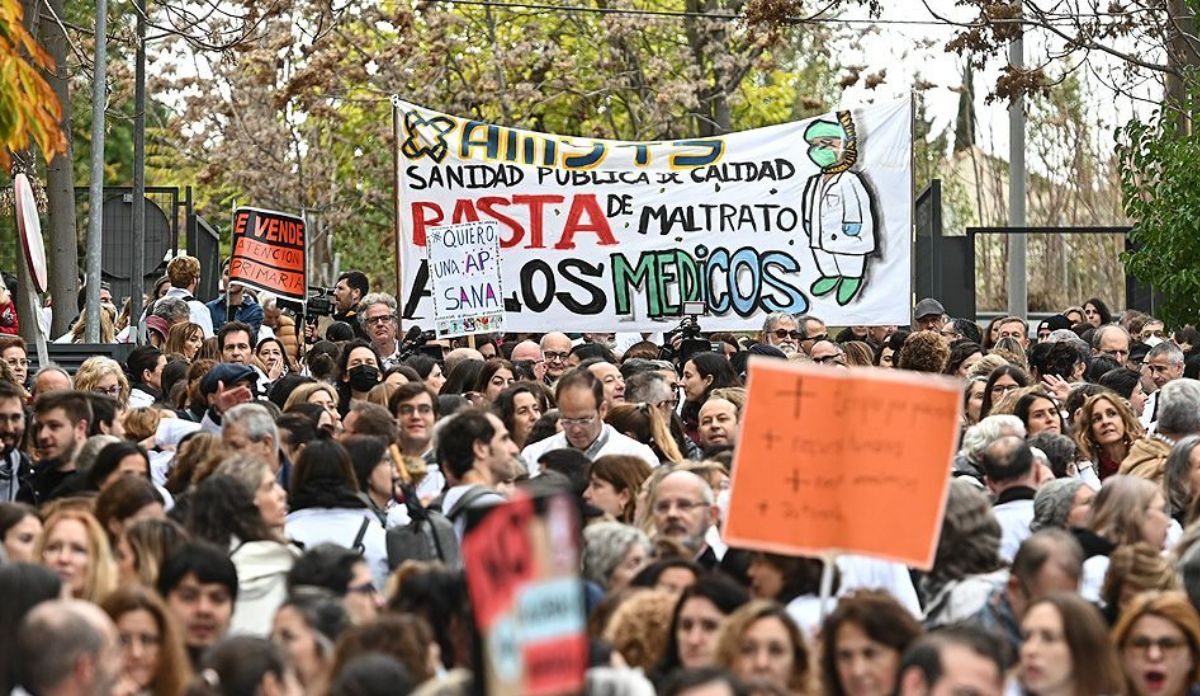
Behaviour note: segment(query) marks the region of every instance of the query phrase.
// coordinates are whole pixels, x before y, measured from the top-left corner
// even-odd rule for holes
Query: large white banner
[[[490,219],[500,223],[506,328],[510,331],[662,330],[680,322],[684,302],[704,301],[708,314],[700,319],[704,330],[758,330],[767,312],[811,313],[833,325],[908,324],[911,277],[911,103],[905,100],[719,137],[652,142],[619,142],[543,134],[448,115],[396,100],[398,205],[400,219],[401,303],[405,323],[433,327],[433,309],[424,242],[431,227]]]

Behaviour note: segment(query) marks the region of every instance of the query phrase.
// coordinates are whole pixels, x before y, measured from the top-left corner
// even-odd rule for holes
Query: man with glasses
[[[532,475],[539,473],[537,463],[545,452],[557,449],[572,448],[580,451],[593,462],[600,456],[617,454],[637,456],[653,468],[659,465],[658,458],[648,446],[622,434],[603,421],[608,409],[603,384],[586,367],[565,372],[557,383],[556,394],[562,432],[526,447],[521,454]]]
[[[693,559],[706,570],[718,569],[736,580],[745,583],[749,558],[746,552],[726,548],[721,540],[717,526],[719,511],[713,490],[705,480],[693,472],[683,470],[670,473],[660,481],[650,505],[658,537],[680,545],[693,554]]]
[[[396,388],[387,406],[395,418],[400,438],[400,453],[407,457],[419,457],[424,460],[427,472],[417,485],[417,496],[423,500],[436,497],[446,484],[446,478],[438,466],[436,453],[433,448],[433,425],[439,417],[437,396],[420,382],[409,382]]]
[[[794,316],[786,313],[773,313],[768,315],[764,322],[762,337],[762,342],[776,347],[788,355],[793,354],[799,350],[799,344],[804,335],[799,328],[799,324]]]
[[[918,302],[914,310],[914,315],[913,331],[925,330],[940,331],[945,319],[945,309],[940,302],[932,298],[924,298]]]
[[[1124,328],[1118,325],[1105,325],[1095,330],[1092,337],[1092,352],[1093,356],[1105,355],[1111,358],[1124,368],[1129,357],[1130,345],[1130,335]]]
[[[572,346],[571,340],[566,334],[559,332],[549,332],[542,337],[540,347],[546,362],[545,367],[546,381],[552,384],[561,377],[568,368],[567,362]]]
[[[396,301],[390,294],[379,292],[366,295],[359,306],[357,316],[363,330],[382,359],[381,372],[401,362],[401,346],[397,338],[398,325],[396,320],[398,308]]]
[[[831,341],[823,340],[813,344],[810,351],[810,355],[815,363],[832,367],[846,367],[845,353],[841,346]]]

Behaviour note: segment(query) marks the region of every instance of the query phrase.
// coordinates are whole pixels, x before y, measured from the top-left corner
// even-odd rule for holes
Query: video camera
[[[315,326],[321,316],[331,316],[335,313],[336,307],[332,288],[310,286],[305,316],[306,322]]]
[[[676,329],[666,334],[660,357],[675,362],[682,367],[695,353],[706,352],[721,352],[721,347],[718,343],[702,338],[702,330],[698,320],[699,316],[706,313],[705,302],[684,302],[684,317]],[[678,347],[674,346],[678,339]]]
[[[423,330],[418,326],[413,326],[407,332],[401,341],[400,354],[402,361],[413,355],[426,355],[439,363],[444,359],[443,347],[436,345],[426,345],[431,341],[436,339],[436,333],[432,330]]]

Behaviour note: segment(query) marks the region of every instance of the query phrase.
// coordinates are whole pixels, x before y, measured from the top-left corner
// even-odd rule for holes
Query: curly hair
[[[371,653],[380,653],[394,658],[404,665],[416,682],[420,683],[432,677],[428,656],[430,647],[434,641],[434,634],[428,622],[419,616],[405,613],[388,613],[366,624],[350,627],[343,632],[337,642],[331,674],[336,675],[354,658]]]
[[[933,565],[926,579],[926,594],[931,597],[945,584],[972,575],[992,572],[1001,568],[1003,563],[999,556],[1001,529],[986,495],[977,487],[959,478],[950,483],[946,503],[946,507]]]
[[[658,590],[644,589],[633,593],[614,611],[604,631],[604,638],[611,643],[614,649],[622,655],[630,667],[649,670],[662,661],[669,639],[670,624],[677,600],[674,594]]]
[[[130,392],[129,380],[119,362],[104,356],[93,356],[85,361],[77,370],[74,379],[75,390],[89,392],[93,391],[102,379],[109,376],[116,376],[120,390],[119,397],[114,397],[122,404],[127,403]]]
[[[1093,461],[1097,461],[1101,453],[1100,445],[1094,440],[1092,433],[1092,415],[1100,402],[1106,402],[1113,406],[1122,420],[1125,430],[1125,442],[1127,446],[1143,435],[1144,429],[1127,403],[1113,392],[1105,390],[1104,392],[1088,397],[1083,404],[1074,415],[1074,436],[1083,456]]]
[[[929,330],[912,332],[904,342],[900,350],[896,365],[900,369],[938,374],[943,373],[949,361],[950,355],[949,342],[937,332]]]

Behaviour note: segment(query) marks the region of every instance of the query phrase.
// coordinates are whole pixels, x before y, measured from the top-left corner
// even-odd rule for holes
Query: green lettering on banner
[[[631,289],[644,287],[648,298],[648,311],[651,317],[661,315],[659,285],[656,281],[655,257],[650,254],[641,254],[636,267],[631,267],[624,255],[619,253],[610,255],[612,265],[615,314],[626,315],[632,312]]]

